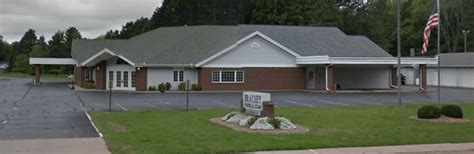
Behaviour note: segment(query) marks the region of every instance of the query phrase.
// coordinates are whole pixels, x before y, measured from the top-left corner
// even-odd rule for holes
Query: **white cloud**
[[[31,28],[36,31],[37,36],[44,35],[48,40],[56,32],[60,30],[64,31],[69,27],[77,27],[83,36],[89,38],[93,38],[111,29],[118,29],[127,22],[135,20],[141,17],[150,17],[156,8],[161,5],[162,0],[0,0],[0,35],[9,42],[18,41],[27,29]]]

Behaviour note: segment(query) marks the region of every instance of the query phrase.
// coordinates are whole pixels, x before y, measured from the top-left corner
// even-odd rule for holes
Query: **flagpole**
[[[442,103],[441,102],[441,95],[440,91],[441,81],[441,75],[440,64],[441,60],[440,55],[440,45],[441,27],[441,13],[440,0],[437,0],[438,14],[438,24],[437,47],[437,52],[438,58],[437,56],[438,61],[437,68],[438,74],[437,72],[438,78],[437,94],[438,96],[438,104]]]
[[[401,94],[401,74],[400,70],[401,60],[401,29],[400,22],[401,18],[400,11],[400,0],[397,0],[397,86],[398,104],[401,105],[402,105]]]

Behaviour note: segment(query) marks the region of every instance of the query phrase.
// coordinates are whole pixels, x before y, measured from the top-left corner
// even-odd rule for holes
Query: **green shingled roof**
[[[226,48],[234,44],[239,40],[257,31],[267,36],[298,54],[302,56],[306,56],[327,55],[331,57],[392,57],[388,53],[364,36],[348,36],[338,29],[331,27],[280,26],[258,25],[218,26],[212,26],[206,25],[200,26],[164,27],[153,30],[126,40],[73,40],[71,55],[81,63],[95,54],[106,48],[117,54],[124,56],[136,64],[196,64]]]

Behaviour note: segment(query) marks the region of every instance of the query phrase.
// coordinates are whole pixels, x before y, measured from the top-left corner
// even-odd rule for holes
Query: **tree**
[[[7,42],[6,42],[2,40],[4,39],[0,39],[0,61],[8,61],[9,58],[11,53],[11,45]],[[1,34],[0,37],[2,38],[4,37],[1,37]]]
[[[29,54],[27,53],[31,52],[32,48],[37,42],[37,37],[34,30],[33,29],[29,29],[29,30],[25,32],[25,33],[22,37],[18,45],[18,47],[15,53],[16,54]]]
[[[67,58],[71,57],[71,49],[72,43],[74,39],[81,39],[82,37],[78,29],[74,27],[71,27],[67,29],[64,34],[65,46],[65,52],[63,56],[63,58]]]
[[[48,41],[48,42],[50,53],[49,57],[61,58],[62,57],[68,57],[68,52],[65,50],[67,50],[65,37],[64,36],[64,32],[60,31],[57,31],[52,37],[50,41]]]
[[[16,56],[13,63],[13,72],[18,72],[28,74],[32,74],[32,68],[29,64],[28,59],[29,59],[28,55],[24,54],[19,54],[21,55]]]
[[[127,39],[137,35],[139,35],[148,31],[151,29],[151,24],[148,18],[143,18],[143,17],[138,19],[134,22],[129,22],[124,25],[118,36],[121,39]]]
[[[118,30],[112,31],[114,30],[110,30],[106,32],[106,34],[101,35],[96,38],[97,39],[119,39],[119,32]]]
[[[49,52],[48,43],[47,45],[44,39],[44,36],[41,36],[38,40],[38,44],[34,45],[31,51],[30,56],[31,57],[48,57],[50,53]]]
[[[463,37],[462,30],[469,29],[473,29],[474,17],[472,17],[474,14],[473,8],[474,6],[474,2],[471,0],[444,0],[441,10],[441,31],[443,43],[442,51],[449,52],[463,52]]]

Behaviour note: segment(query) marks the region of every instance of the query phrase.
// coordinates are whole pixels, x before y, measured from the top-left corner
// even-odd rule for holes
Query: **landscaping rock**
[[[240,113],[236,113],[235,115],[226,120],[226,122],[231,123],[238,124],[240,121],[241,120],[247,117],[247,115]]]
[[[280,129],[296,129],[296,126],[289,120],[283,117],[276,117],[274,118],[280,121]]]
[[[268,121],[269,118],[267,117],[261,117],[263,118],[258,118],[252,126],[250,126],[250,129],[268,130],[275,129]]]
[[[239,123],[240,126],[247,127],[248,126],[248,122],[251,121],[249,120],[253,118],[253,116],[250,116],[250,115],[240,120]]]
[[[221,118],[221,120],[225,121],[229,119],[231,117],[238,113],[239,112],[231,112],[225,115],[225,116]]]

